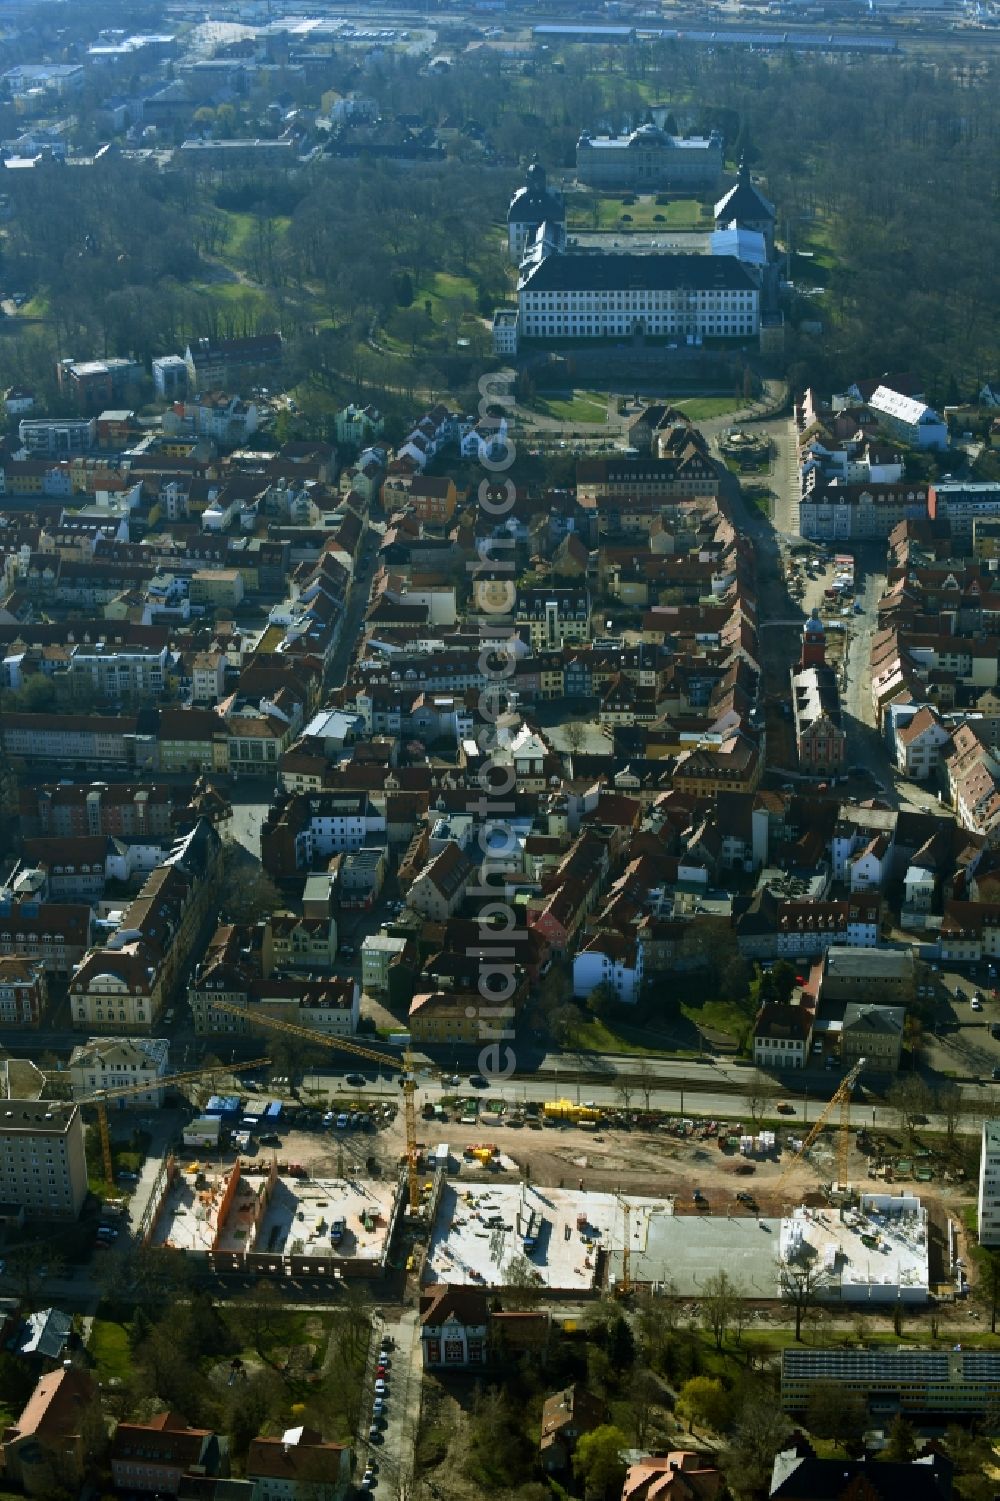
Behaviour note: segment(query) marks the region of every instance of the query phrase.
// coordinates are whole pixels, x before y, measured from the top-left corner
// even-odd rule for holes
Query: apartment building
[[[40,901],[32,897],[16,897],[6,894],[0,897],[0,959],[17,958],[40,964],[47,977],[66,977],[83,958],[92,943],[94,917],[92,909],[84,903],[59,903]]]
[[[18,957],[0,957],[0,1027],[37,1027],[40,1023],[45,1007],[47,995],[47,982],[45,969],[40,961]]]
[[[805,487],[799,506],[801,536],[806,538],[839,541],[866,540],[870,539],[884,541],[898,522],[925,520],[928,514],[928,486],[911,482],[857,483],[824,482],[819,480]]]
[[[755,1020],[753,1039],[754,1062],[757,1067],[767,1069],[781,1069],[804,1068],[808,1062],[815,1019],[815,1013],[806,1006],[780,1003],[767,1003],[761,1007]]]
[[[164,1038],[144,1038],[92,1037],[85,1043],[75,1047],[70,1057],[68,1069],[74,1098],[83,1100],[101,1091],[147,1084],[147,1088],[138,1093],[115,1100],[113,1109],[159,1109],[163,1106],[164,1092],[161,1081],[168,1072],[169,1040]]]
[[[78,782],[67,786],[51,783],[22,789],[20,797],[21,830],[26,834],[64,838],[108,836],[132,839],[170,835],[174,825],[174,810],[184,797],[166,784],[95,783],[89,786]]]
[[[104,642],[98,642],[91,646],[73,646],[66,668],[71,677],[85,679],[99,695],[112,701],[128,698],[148,697],[159,698],[167,684],[169,653],[166,645],[158,649],[138,646],[124,649],[108,648]]]
[[[518,591],[515,613],[515,623],[528,629],[533,651],[552,650],[591,639],[591,602],[588,588],[547,589],[531,588]]]
[[[0,1201],[22,1207],[26,1218],[36,1220],[55,1219],[76,1220],[88,1193],[83,1123],[79,1106],[63,1102],[9,1099],[0,1103]]]
[[[186,349],[183,357],[188,370],[188,389],[194,393],[227,387],[238,389],[243,378],[255,372],[263,373],[280,366],[283,352],[283,341],[280,333],[269,334],[213,341],[206,337],[195,340]]]
[[[213,1477],[228,1470],[228,1445],[211,1430],[190,1427],[181,1414],[166,1410],[145,1423],[119,1423],[116,1429],[110,1455],[113,1480],[116,1488],[125,1493],[152,1493],[157,1496],[177,1496],[185,1476]]]
[[[324,1440],[318,1431],[302,1426],[285,1431],[281,1436],[259,1437],[251,1442],[246,1462],[246,1478],[253,1483],[253,1501],[343,1501],[351,1486],[352,1451],[348,1446]]]
[[[73,973],[69,988],[71,1023],[76,1030],[149,1034],[160,1013],[179,982],[214,897],[213,881],[222,845],[218,835],[207,819],[200,819],[192,831],[178,840],[165,860],[150,874],[138,896],[128,906],[117,931],[103,947],[93,949]]]
[[[386,994],[389,989],[389,971],[391,966],[405,951],[408,940],[404,937],[381,933],[367,936],[362,943],[361,951],[362,973],[362,986],[365,992],[371,994]]]
[[[433,921],[443,921],[454,914],[462,904],[466,890],[471,883],[477,868],[457,843],[451,841],[431,859],[410,885],[406,898],[408,906]]]
[[[18,426],[18,438],[29,457],[62,458],[90,452],[95,447],[97,423],[95,418],[37,419],[23,419]]]
[[[77,411],[96,415],[115,404],[130,388],[139,384],[143,376],[142,366],[134,360],[123,358],[109,358],[104,360],[78,361],[68,358],[56,361],[55,372],[60,394],[67,398]]]
[[[11,758],[34,762],[57,762],[67,770],[103,771],[110,767],[124,770],[156,763],[156,737],[139,733],[136,716],[87,715],[5,712],[0,728],[3,750]]]
[[[991,1249],[1000,1247],[1000,1120],[983,1121],[978,1201],[978,1232],[980,1245]]]
[[[719,470],[712,460],[693,442],[680,456],[646,457],[629,456],[581,459],[577,466],[576,500],[587,507],[598,507],[602,525],[609,529],[625,528],[624,516],[616,514],[615,503],[635,509],[641,505],[648,511],[650,507],[700,497],[716,497],[719,489]],[[650,513],[648,519],[637,523],[647,531],[652,529],[654,518]]]
[[[928,513],[931,520],[945,520],[949,522],[953,540],[966,541],[972,539],[975,522],[1000,517],[1000,481],[950,481],[934,482],[929,488]]]

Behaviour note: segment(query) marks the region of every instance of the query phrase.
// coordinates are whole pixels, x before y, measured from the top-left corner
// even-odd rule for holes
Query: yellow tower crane
[[[109,1186],[114,1182],[114,1172],[109,1125],[106,1102],[161,1090],[169,1086],[194,1082],[222,1074],[234,1074],[234,1064],[220,1065],[164,1076],[147,1077],[143,1082],[99,1091],[78,1101],[82,1105],[94,1105],[97,1111],[105,1178]],[[238,1066],[241,1071],[259,1068],[272,1062],[269,1058],[255,1060]]]
[[[344,1051],[400,1073],[403,1091],[409,1202],[411,1212],[417,1214],[420,1208],[420,1193],[415,1098],[415,1081],[410,1054],[405,1052],[402,1060],[344,1038],[330,1038],[309,1028],[262,1014],[248,1012],[244,1007],[212,999],[212,1009],[240,1017],[249,1024],[304,1040],[315,1046],[336,1051]]]
[[[775,1185],[775,1191],[780,1192],[788,1175],[813,1144],[838,1106],[840,1113],[836,1145],[837,1183],[843,1187],[847,1182],[850,1141],[850,1109],[852,1092],[866,1065],[866,1058],[860,1058],[845,1077],[810,1129],[797,1152],[785,1165]]]

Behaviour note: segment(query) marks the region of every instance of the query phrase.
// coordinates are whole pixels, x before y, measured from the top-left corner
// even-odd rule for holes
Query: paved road
[[[332,688],[343,686],[356,650],[369,600],[372,581],[377,565],[380,532],[369,524],[365,529],[361,541],[362,555],[357,565],[339,642],[327,673],[326,686]]]
[[[383,1325],[376,1319],[373,1329],[373,1335],[389,1334],[394,1342],[389,1373],[389,1395],[381,1444],[368,1446],[368,1452],[378,1467],[378,1494],[385,1501],[395,1501],[411,1494],[421,1399],[422,1357],[417,1310],[410,1310]]]

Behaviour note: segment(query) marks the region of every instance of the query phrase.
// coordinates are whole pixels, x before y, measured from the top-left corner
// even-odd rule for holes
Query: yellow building
[[[733,732],[718,748],[691,750],[683,753],[678,759],[673,776],[673,786],[676,791],[702,798],[726,791],[752,792],[757,789],[763,772],[764,758],[757,741],[739,732]]]
[[[450,1043],[475,1044],[481,1040],[479,1008],[483,1004],[480,998],[471,993],[453,992],[436,992],[415,995],[409,1008],[409,1029],[412,1043],[426,1044],[446,1042]],[[484,1018],[488,1025],[496,1025],[494,1012],[492,1021],[487,1007]]]
[[[241,603],[244,595],[244,583],[240,569],[197,570],[191,576],[189,597],[192,605],[203,605],[215,608],[235,608]]]

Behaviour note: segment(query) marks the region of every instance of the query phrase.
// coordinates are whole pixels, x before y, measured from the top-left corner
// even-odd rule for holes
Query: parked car
[[[977,997],[973,997],[970,1004],[970,1009],[975,1012],[981,1012],[983,1009],[981,1001]]]
[[[480,1074],[474,1074],[469,1077],[469,1082],[472,1087],[479,1088],[488,1088],[488,1082],[484,1076]]]
[[[377,1397],[384,1397],[387,1392],[387,1383],[384,1378],[380,1378],[375,1381],[374,1390]]]
[[[359,1073],[352,1072],[345,1075],[345,1082],[350,1086],[359,1088],[364,1086],[367,1082],[365,1076]]]
[[[377,1418],[383,1416],[385,1409],[385,1399],[382,1397],[376,1397],[373,1403],[373,1417]]]

